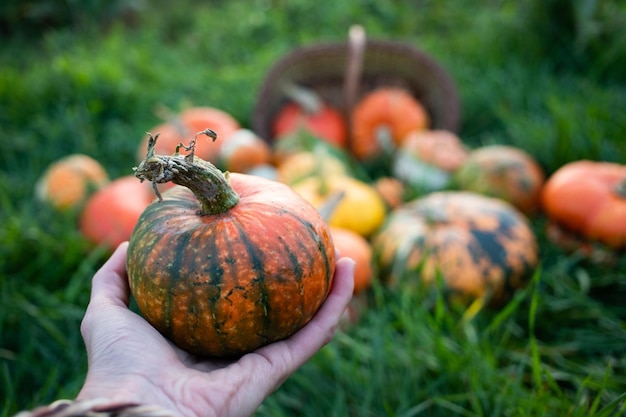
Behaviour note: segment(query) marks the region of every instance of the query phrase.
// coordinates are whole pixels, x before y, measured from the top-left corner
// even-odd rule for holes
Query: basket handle
[[[344,84],[344,89],[347,118],[350,122],[352,111],[356,102],[363,66],[363,57],[366,44],[366,34],[364,28],[359,25],[354,25],[349,28],[348,40],[347,63]],[[351,123],[349,123],[347,128],[351,129]]]

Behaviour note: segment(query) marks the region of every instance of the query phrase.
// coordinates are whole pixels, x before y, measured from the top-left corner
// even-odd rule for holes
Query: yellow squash
[[[376,231],[382,224],[386,215],[386,205],[379,193],[370,185],[358,179],[345,175],[330,175],[326,176],[317,176],[306,178],[291,187],[318,209],[332,196],[343,193],[343,198],[337,205],[327,221],[329,225],[348,229],[367,237]]]

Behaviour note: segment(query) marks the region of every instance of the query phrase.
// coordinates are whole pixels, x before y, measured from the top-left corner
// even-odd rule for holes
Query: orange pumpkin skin
[[[352,133],[351,150],[358,160],[364,160],[378,157],[385,146],[396,147],[401,144],[408,134],[415,130],[423,130],[429,128],[430,118],[426,110],[420,102],[404,89],[387,87],[372,91],[362,98],[356,105],[352,113]],[[381,129],[386,129],[391,143],[386,145],[382,142],[387,139],[381,138]]]
[[[109,250],[115,249],[120,243],[129,240],[133,229],[142,212],[154,199],[154,192],[131,175],[122,177],[114,180],[91,196],[82,210],[79,221],[79,227],[82,233],[89,241],[105,247]]]
[[[372,240],[375,263],[383,280],[391,285],[420,282],[432,284],[440,272],[446,290],[455,298],[467,301],[486,297],[493,306],[500,305],[506,301],[514,289],[524,286],[538,261],[538,245],[525,217],[512,206],[504,201],[468,192],[444,191],[430,194],[400,206],[390,214],[386,223]]]
[[[230,134],[241,128],[238,121],[228,113],[220,109],[211,107],[193,107],[182,111],[170,121],[154,127],[151,131],[160,135],[155,150],[157,154],[171,154],[178,144],[182,142],[187,145],[195,133],[209,128],[216,132],[218,137],[214,144],[209,138],[199,138],[196,145],[196,156],[213,163],[217,163],[220,147]],[[146,137],[139,145],[137,153],[137,161],[143,160],[146,154],[148,140]]]
[[[532,156],[518,148],[505,145],[489,145],[473,150],[463,164],[454,174],[455,182],[459,188],[502,199],[512,204],[526,214],[531,214],[540,209],[541,191],[545,181],[545,175],[542,169]]]
[[[348,229],[330,226],[330,229],[334,245],[340,255],[352,258],[355,262],[354,281],[354,295],[370,288],[373,277],[372,254],[372,249],[369,241],[359,234],[353,231]]]
[[[100,189],[109,182],[108,174],[102,165],[94,159],[86,155],[80,154],[74,154],[63,157],[51,164],[38,181],[35,187],[35,194],[38,199],[49,203],[58,210],[67,210],[78,207],[85,202],[91,192]]]
[[[347,147],[347,127],[344,118],[340,112],[329,105],[323,104],[320,109],[312,113],[306,111],[296,103],[290,102],[283,106],[276,116],[273,125],[273,133],[275,140],[280,140],[280,138],[296,132],[300,129],[306,130],[333,145],[342,148]]]
[[[542,203],[543,209],[548,217],[557,224],[573,232],[578,233],[587,238],[603,243],[610,247],[618,249],[626,247],[626,166],[615,163],[582,160],[569,163],[561,167],[547,180],[542,192]]]
[[[188,188],[177,186],[163,193],[163,201],[152,204],[144,211],[131,237],[127,258],[127,266],[131,291],[144,317],[164,335],[184,350],[201,356],[224,357],[237,356],[291,335],[309,321],[325,299],[332,284],[335,265],[335,252],[330,231],[315,209],[284,184],[249,175],[233,173],[228,176],[229,185],[239,196],[239,201],[231,208],[219,214],[202,214],[197,197]]]

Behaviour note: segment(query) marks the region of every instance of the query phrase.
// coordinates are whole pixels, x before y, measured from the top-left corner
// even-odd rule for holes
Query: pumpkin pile
[[[367,290],[376,276],[382,284],[407,286],[430,285],[441,275],[448,298],[467,303],[479,300],[486,305],[502,306],[515,291],[527,283],[539,260],[539,248],[527,217],[536,212],[544,180],[543,171],[535,160],[524,151],[510,146],[494,145],[471,149],[452,131],[431,128],[428,110],[416,97],[399,87],[379,87],[363,95],[345,121],[351,133],[343,146],[317,133],[319,129],[302,122],[300,129],[270,138],[273,145],[276,179],[289,185],[320,211],[340,193],[343,197],[325,217],[332,229],[353,232],[368,245],[368,278],[366,286],[356,286],[355,293]],[[355,248],[362,245],[356,241],[350,245]],[[285,109],[295,103],[286,101]]]
[[[85,155],[73,155],[57,161],[40,177],[35,196],[59,210],[77,212],[77,224],[87,240],[111,250],[123,241],[130,240],[127,263],[131,289],[142,313],[153,326],[181,347],[198,355],[223,356],[238,355],[290,335],[309,321],[327,296],[334,272],[335,252],[356,259],[354,296],[350,321],[357,320],[364,298],[375,279],[382,285],[407,289],[442,286],[447,301],[502,307],[517,289],[524,287],[538,265],[540,249],[530,223],[536,215],[548,218],[546,236],[566,250],[590,255],[611,254],[626,248],[626,166],[613,163],[586,161],[571,162],[547,177],[533,156],[522,149],[500,143],[470,148],[457,133],[432,126],[430,110],[409,90],[396,86],[379,86],[363,93],[347,113],[323,101],[313,88],[286,84],[284,103],[274,117],[271,137],[261,137],[225,111],[214,107],[193,107],[176,114],[166,111],[165,120],[137,144],[136,174],[111,179],[98,161]]]

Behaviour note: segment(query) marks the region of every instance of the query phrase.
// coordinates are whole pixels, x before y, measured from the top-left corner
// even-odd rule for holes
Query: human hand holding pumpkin
[[[338,261],[332,288],[325,303],[307,325],[289,338],[268,345],[232,361],[203,359],[189,354],[170,343],[146,321],[128,308],[129,294],[125,265],[127,244],[123,243],[94,276],[91,299],[81,326],[81,331],[86,345],[89,367],[85,383],[78,396],[78,401],[104,397],[118,404],[154,404],[183,416],[244,416],[253,414],[266,397],[331,339],[335,328],[352,295],[354,262],[345,257]]]

